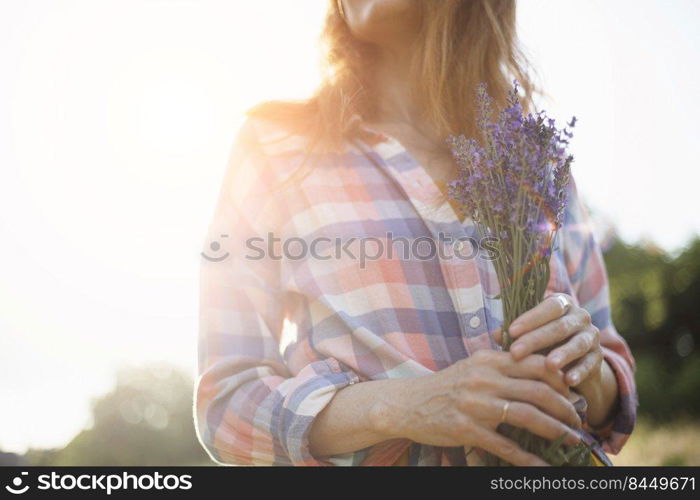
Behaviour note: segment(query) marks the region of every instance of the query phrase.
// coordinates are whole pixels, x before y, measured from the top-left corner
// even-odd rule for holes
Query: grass
[[[700,421],[682,420],[672,423],[658,424],[649,420],[641,419],[623,450],[616,456],[611,456],[613,463],[618,466],[633,465],[656,466],[660,465],[675,466],[700,466]]]

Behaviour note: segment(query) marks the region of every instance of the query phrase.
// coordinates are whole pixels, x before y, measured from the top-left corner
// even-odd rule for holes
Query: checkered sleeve
[[[263,240],[279,223],[284,211],[275,206],[271,188],[276,182],[266,165],[265,156],[258,144],[253,124],[248,123],[242,130],[232,153],[213,222],[202,255],[200,298],[199,373],[195,394],[195,420],[200,441],[214,460],[227,464],[252,465],[324,465],[331,459],[318,459],[309,452],[308,434],[315,417],[329,402],[337,391],[358,379],[356,374],[343,367],[334,358],[318,359],[292,374],[280,352],[280,340],[284,317],[284,295],[280,285],[279,262],[264,253]]]
[[[580,305],[590,313],[593,323],[600,331],[602,347],[606,361],[615,373],[619,390],[619,404],[616,413],[607,424],[600,428],[587,429],[602,442],[605,451],[614,454],[618,453],[627,440],[633,429],[636,420],[637,398],[634,377],[635,362],[626,342],[617,332],[612,322],[609,297],[608,280],[601,250],[596,241],[592,229],[591,221],[572,180],[567,211],[562,231],[564,252],[568,274],[576,297]]]

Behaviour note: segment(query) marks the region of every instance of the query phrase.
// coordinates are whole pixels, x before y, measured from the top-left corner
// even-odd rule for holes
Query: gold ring
[[[553,297],[561,304],[563,311],[561,315],[562,316],[566,315],[569,311],[571,307],[571,303],[567,297],[562,294],[558,294]]]
[[[507,415],[510,403],[510,401],[508,401],[504,404],[503,408],[500,421],[502,423],[506,422]]]

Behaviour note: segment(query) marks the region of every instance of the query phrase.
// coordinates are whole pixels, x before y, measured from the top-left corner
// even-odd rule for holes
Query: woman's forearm
[[[600,373],[597,377],[593,377],[579,386],[580,393],[586,398],[588,407],[587,412],[587,419],[589,424],[593,427],[598,427],[605,423],[617,406],[619,390],[614,372],[607,362],[603,361],[601,365]]]
[[[521,449],[518,445],[495,431],[495,422],[511,420],[523,428],[546,439],[553,440],[566,433],[566,444],[576,444],[581,440],[574,431],[581,423],[574,407],[566,396],[568,390],[561,372],[553,373],[546,365],[542,355],[533,355],[516,362],[509,353],[484,349],[433,374],[413,378],[372,381],[351,385],[339,391],[315,420],[310,431],[310,451],[317,458],[343,454],[362,449],[390,439],[403,438],[416,442],[437,447],[477,446],[515,465],[547,465],[542,459]]]
[[[390,379],[365,382],[348,386],[337,393],[326,407],[316,418],[312,426],[309,437],[311,453],[317,457],[331,456],[356,451],[399,436],[392,434],[392,426],[388,425],[393,418],[390,410],[400,408],[407,391],[407,379]],[[377,415],[378,410],[383,415]]]

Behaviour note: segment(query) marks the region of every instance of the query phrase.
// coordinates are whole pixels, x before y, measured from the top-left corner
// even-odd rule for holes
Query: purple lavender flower
[[[492,232],[499,233],[501,224],[514,226],[547,240],[554,235],[541,234],[541,227],[561,227],[565,207],[570,165],[574,157],[566,154],[566,147],[572,135],[569,129],[558,130],[553,119],[547,117],[544,111],[525,115],[518,94],[517,81],[508,95],[506,105],[493,120],[493,99],[488,95],[486,85],[481,83],[477,90],[477,124],[482,141],[462,136],[451,136],[447,141],[460,171],[460,177],[449,185],[449,195],[459,203],[478,225],[487,226]],[[573,129],[575,116],[568,125]]]
[[[542,301],[549,279],[549,266],[554,238],[563,221],[566,206],[572,156],[566,153],[576,121],[575,117],[561,130],[556,128],[556,123],[542,111],[525,114],[518,95],[518,85],[515,81],[503,108],[496,114],[485,84],[478,85],[476,96],[476,122],[480,137],[450,136],[447,141],[459,171],[458,178],[449,184],[448,193],[471,218],[482,236],[496,236],[499,258],[493,262],[499,283],[504,315],[503,330],[503,348],[507,350],[510,345],[509,327],[513,320]],[[554,465],[586,465],[591,462],[588,447],[565,447],[559,442],[551,443],[514,427],[508,434],[528,450],[538,454]]]

